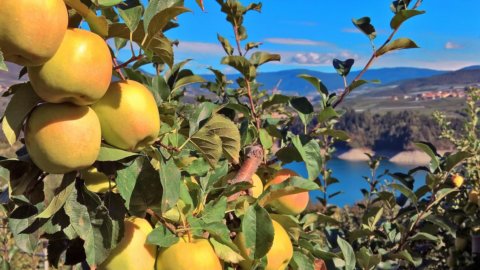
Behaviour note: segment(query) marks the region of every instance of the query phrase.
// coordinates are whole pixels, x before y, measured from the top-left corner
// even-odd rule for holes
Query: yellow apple
[[[295,215],[299,214],[305,210],[308,204],[309,200],[309,192],[303,192],[298,194],[286,195],[281,197],[269,203],[269,205],[274,206],[275,210],[282,214],[286,214]],[[287,169],[282,169],[275,173],[272,179],[266,184],[265,188],[267,188],[273,184],[278,184],[283,182],[289,178],[295,176],[299,176],[294,171]]]
[[[53,57],[44,64],[40,66],[32,67],[28,68],[29,77],[33,88],[38,95],[47,102],[55,103],[70,102],[79,105],[89,105],[94,103],[100,99],[104,95],[108,88],[111,81],[112,73],[112,61],[110,51],[105,41],[99,36],[89,31],[78,29],[68,29],[59,48]]]
[[[290,239],[287,232],[279,223],[274,220],[272,220],[274,231],[274,237],[271,249],[267,252],[267,265],[265,270],[286,270],[290,261],[293,256],[293,247]],[[234,242],[240,250],[241,254],[245,260],[241,261],[240,264],[241,269],[246,270],[250,270],[253,262],[249,257],[250,251],[246,247],[245,241],[245,237],[243,233],[239,233],[234,240]]]
[[[190,241],[187,237],[182,237],[177,243],[167,248],[160,249],[157,259],[155,270],[189,270],[193,269],[198,270],[222,270],[223,267],[214,250],[207,239],[192,238]]]
[[[260,177],[256,174],[255,173],[252,177],[252,182],[253,186],[251,189],[251,191],[252,197],[257,198],[262,194],[264,186],[263,187],[263,183]]]
[[[86,169],[81,171],[81,179],[85,180],[85,185],[87,189],[93,192],[98,193],[104,193],[110,190],[110,185],[112,185],[112,188],[115,183],[110,181],[109,180],[108,176],[103,173],[98,171],[96,167],[90,167],[92,168]]]
[[[451,176],[451,181],[454,186],[458,188],[462,186],[464,181],[464,179],[461,175],[457,174],[455,174]]]
[[[46,172],[54,174],[61,174],[90,167],[95,161],[99,153],[101,142],[101,131],[99,119],[93,110],[86,106],[79,106],[67,103],[61,104],[56,104],[46,103],[35,108],[26,123],[25,140],[28,153],[35,164],[41,169]]]
[[[52,57],[59,47],[66,31],[68,22],[68,15],[66,7],[62,0],[0,0],[0,49],[3,53],[6,60],[24,66],[37,66],[42,64]]]
[[[264,187],[263,183],[261,179],[257,174],[253,174],[251,180],[252,178],[252,183],[253,187],[250,189],[252,197],[257,198],[261,195],[264,189]],[[238,172],[234,171],[229,173],[220,180],[222,181],[217,182],[215,186],[218,187],[222,186],[227,185],[228,181],[229,181],[235,177]]]
[[[146,87],[139,83],[131,80],[126,80],[112,83],[104,97],[92,106],[100,120],[102,131],[102,135],[106,142],[121,149],[132,151],[139,151],[151,144],[157,139],[160,129],[160,118],[157,106],[154,98],[152,94]]]
[[[154,268],[155,260],[156,246],[150,244],[146,244],[146,240],[148,235],[153,229],[146,219],[132,217],[125,220],[125,227],[124,236],[120,242],[111,252],[108,257],[98,268],[98,270],[150,270]]]

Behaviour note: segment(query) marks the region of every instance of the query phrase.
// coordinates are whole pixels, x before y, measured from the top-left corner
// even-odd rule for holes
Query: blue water
[[[328,204],[335,204],[341,207],[345,205],[350,205],[363,199],[363,196],[360,190],[363,188],[369,190],[369,185],[362,176],[370,176],[371,174],[370,169],[367,162],[353,162],[336,159],[330,160],[327,167],[333,170],[332,176],[338,179],[339,183],[333,184],[328,186],[327,194],[333,194],[338,191],[342,191],[342,193],[328,200]],[[382,161],[377,171],[377,176],[382,175],[386,169],[391,173],[399,172],[407,174],[409,170],[417,166],[400,165],[386,161]],[[287,164],[283,167],[294,170],[303,177],[307,177],[307,171],[304,163],[299,162]],[[415,188],[416,188],[424,184],[425,174],[424,172],[418,172],[414,175],[415,181]],[[323,198],[323,193],[319,191],[315,191],[311,193],[311,199],[314,200],[319,196]],[[388,175],[377,179],[383,181],[384,179],[392,181],[391,177]]]

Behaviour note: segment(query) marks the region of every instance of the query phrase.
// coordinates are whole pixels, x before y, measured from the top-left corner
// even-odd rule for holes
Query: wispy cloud
[[[355,59],[359,59],[359,56],[357,54],[353,54],[347,51],[335,53],[326,53],[308,52],[304,52],[294,53],[293,55],[287,56],[284,62],[286,64],[312,65],[314,66],[331,65],[334,58],[346,59],[351,58]]]
[[[449,50],[454,49],[459,49],[463,47],[459,44],[452,41],[449,41],[445,43],[444,48]]]
[[[343,28],[341,31],[345,33],[352,33],[359,34],[363,33],[361,31],[354,27],[350,27],[348,28]]]
[[[186,53],[197,54],[218,55],[223,55],[224,51],[220,44],[216,44],[218,43],[198,42],[184,41],[180,41],[178,47],[177,47],[173,49],[177,52]]]
[[[304,39],[286,38],[267,38],[266,37],[265,42],[276,44],[289,45],[293,45],[314,46],[332,46],[334,45],[328,42],[312,40],[308,39]]]

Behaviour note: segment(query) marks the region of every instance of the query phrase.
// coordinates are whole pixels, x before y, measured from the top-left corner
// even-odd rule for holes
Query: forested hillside
[[[440,129],[433,117],[428,115],[421,114],[413,111],[389,112],[385,114],[376,114],[369,111],[361,112],[356,112],[353,110],[348,110],[340,120],[336,127],[337,129],[344,130],[350,135],[351,140],[348,144],[338,145],[341,147],[364,147],[371,148],[377,151],[399,151],[413,148],[412,141],[427,141],[432,142],[438,149],[447,149],[452,148],[450,144],[444,140],[439,139]],[[456,130],[461,130],[461,122],[457,119],[452,117],[451,121]]]

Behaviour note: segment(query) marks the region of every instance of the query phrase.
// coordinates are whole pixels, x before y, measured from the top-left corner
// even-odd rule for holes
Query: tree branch
[[[263,159],[264,153],[263,147],[259,144],[251,146],[247,149],[247,157],[240,169],[237,173],[234,178],[227,182],[231,185],[243,182],[247,182],[252,183],[252,176],[257,170]],[[240,196],[245,194],[245,192],[239,192],[229,196],[228,201],[234,201]]]

